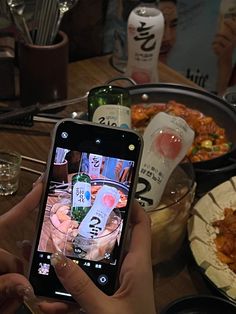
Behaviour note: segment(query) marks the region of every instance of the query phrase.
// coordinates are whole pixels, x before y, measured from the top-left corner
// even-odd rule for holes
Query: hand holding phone
[[[60,283],[50,262],[51,255],[56,252],[61,252],[82,268],[99,289],[109,295],[113,294],[117,287],[119,273],[124,254],[124,247],[126,239],[131,205],[135,192],[142,147],[142,139],[135,132],[116,128],[107,127],[92,123],[69,119],[65,119],[58,123],[55,129],[47,170],[44,193],[41,203],[36,237],[30,265],[29,278],[37,295],[69,301],[73,300],[71,295]],[[116,164],[118,163],[121,175],[117,177]]]
[[[72,307],[79,313],[79,307],[83,308],[82,313],[95,314],[100,313],[107,314],[115,311],[117,313],[156,314],[154,298],[152,269],[151,256],[151,232],[150,221],[144,210],[137,202],[133,202],[131,212],[130,222],[132,230],[129,249],[122,263],[119,278],[119,288],[112,296],[108,296],[102,292],[99,288],[95,286],[91,280],[81,268],[63,255],[59,254],[53,255],[52,259],[56,273],[60,281],[73,296],[77,304]],[[58,302],[52,303],[42,302],[39,307],[46,313],[57,309],[64,313],[70,312],[70,305]]]

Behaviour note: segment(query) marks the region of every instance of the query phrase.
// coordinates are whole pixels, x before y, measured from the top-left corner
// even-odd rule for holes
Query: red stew
[[[232,145],[229,141],[226,134],[225,129],[220,127],[212,117],[205,115],[199,111],[190,108],[173,100],[166,103],[146,104],[139,104],[133,105],[131,109],[132,115],[132,127],[138,131],[143,132],[145,128],[153,117],[160,112],[165,112],[172,115],[182,117],[195,132],[195,138],[193,144],[188,153],[188,156],[192,162],[206,161],[220,156],[230,151]]]

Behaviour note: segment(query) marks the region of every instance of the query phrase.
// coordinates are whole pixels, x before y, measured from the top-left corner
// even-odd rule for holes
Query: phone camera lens
[[[128,148],[129,148],[130,151],[134,151],[135,147],[135,145],[134,144],[130,144]]]
[[[64,139],[68,138],[68,133],[66,132],[62,132],[61,137]]]
[[[101,142],[101,140],[100,139],[96,139],[95,142],[98,146]]]

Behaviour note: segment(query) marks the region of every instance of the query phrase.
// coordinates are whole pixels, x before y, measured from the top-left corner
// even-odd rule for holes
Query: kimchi
[[[225,208],[224,211],[224,217],[222,220],[218,220],[214,222],[213,221],[213,226],[218,228],[217,237],[216,235],[215,243],[217,251],[217,255],[220,261],[223,263],[227,264],[230,269],[235,273],[236,273],[236,211],[231,208]]]

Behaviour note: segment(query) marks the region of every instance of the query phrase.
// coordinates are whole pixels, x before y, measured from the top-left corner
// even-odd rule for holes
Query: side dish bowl
[[[211,284],[217,291],[236,304],[236,272],[233,267],[236,261],[232,252],[233,247],[230,244],[230,242],[234,243],[235,239],[236,203],[236,177],[232,177],[231,179],[217,186],[206,194],[194,204],[188,224],[188,237],[191,251],[200,272]],[[218,226],[224,223],[223,228]],[[228,212],[231,212],[231,216],[229,216]],[[227,219],[225,222],[226,216],[227,214]]]
[[[222,298],[210,295],[196,295],[192,296],[187,296],[176,300],[170,303],[160,314],[223,314],[221,313],[228,314],[232,314],[236,312],[236,306],[229,301]]]

